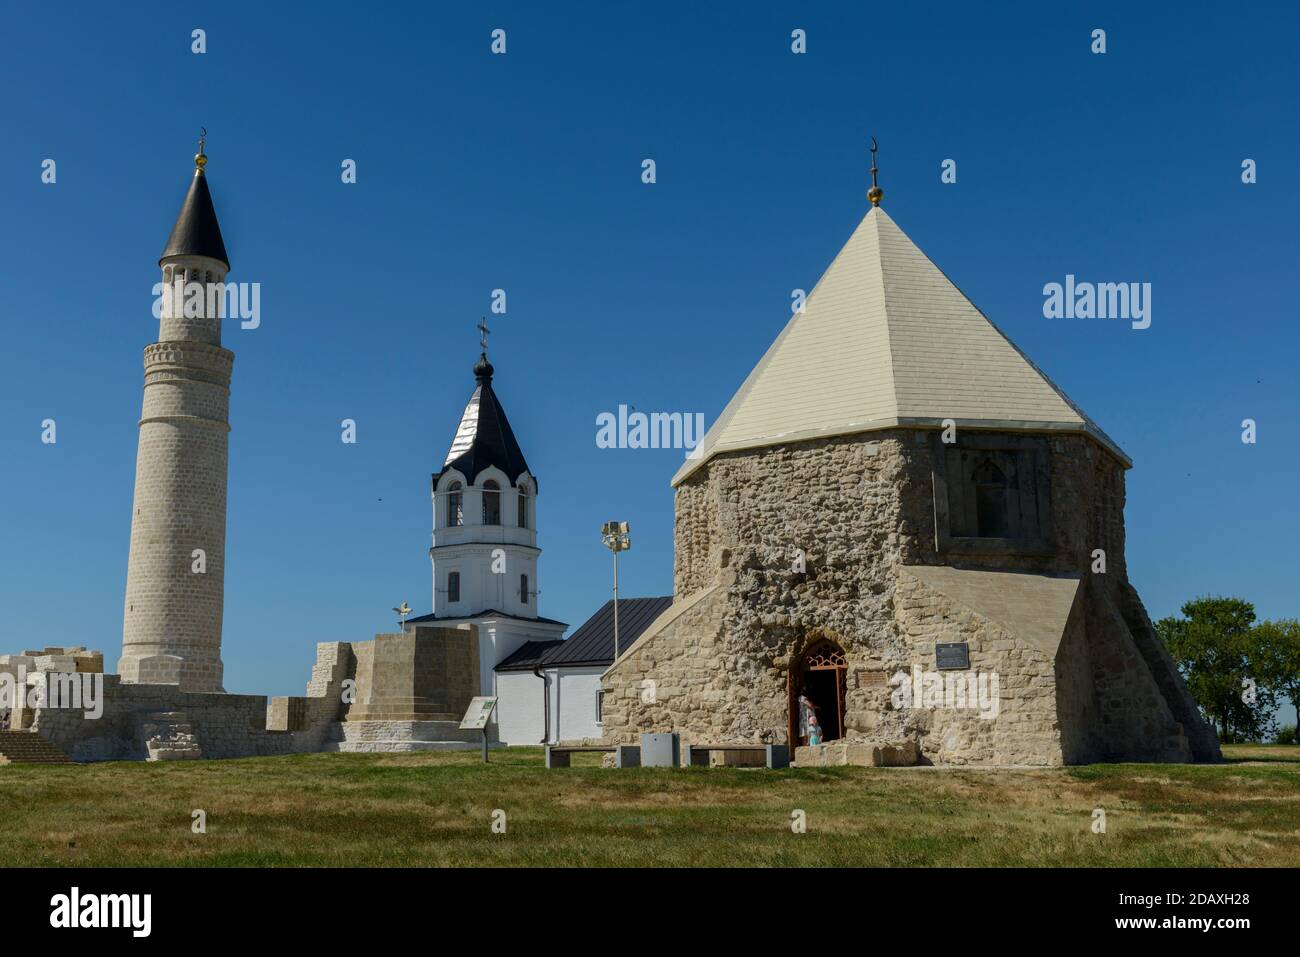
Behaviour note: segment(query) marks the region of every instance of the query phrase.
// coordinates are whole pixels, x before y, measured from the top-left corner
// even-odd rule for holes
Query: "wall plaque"
[[[937,643],[935,649],[937,670],[965,670],[969,668],[969,646],[967,642],[955,642],[951,643]]]

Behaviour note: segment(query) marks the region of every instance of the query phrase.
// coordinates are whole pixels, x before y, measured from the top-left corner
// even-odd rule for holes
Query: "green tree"
[[[1300,712],[1300,621],[1293,619],[1261,622],[1255,629],[1261,669],[1264,681],[1276,698],[1288,700]]]
[[[1256,615],[1252,604],[1241,599],[1205,595],[1185,603],[1181,609],[1183,618],[1165,618],[1156,623],[1156,628],[1187,683],[1191,693],[1210,721],[1216,726],[1223,741],[1260,739],[1272,726],[1275,700],[1265,673],[1267,668],[1262,660],[1260,636],[1254,625]]]

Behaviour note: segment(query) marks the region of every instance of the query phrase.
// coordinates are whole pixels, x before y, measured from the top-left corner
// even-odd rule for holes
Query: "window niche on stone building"
[[[1048,445],[1045,438],[1026,436],[973,435],[968,431],[954,444],[944,444],[939,433],[933,438],[934,462],[933,476],[937,550],[952,554],[1048,554],[1052,549]]]

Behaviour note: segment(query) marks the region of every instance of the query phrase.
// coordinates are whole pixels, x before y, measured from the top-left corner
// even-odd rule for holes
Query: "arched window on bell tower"
[[[501,498],[500,485],[494,480],[490,479],[483,482],[482,495],[482,521],[484,525],[501,525]]]
[[[452,528],[464,525],[463,498],[463,488],[461,482],[455,481],[448,486],[446,498],[446,525]]]
[[[529,498],[527,485],[522,481],[518,488],[518,507],[517,524],[519,528],[525,529],[529,528]]]

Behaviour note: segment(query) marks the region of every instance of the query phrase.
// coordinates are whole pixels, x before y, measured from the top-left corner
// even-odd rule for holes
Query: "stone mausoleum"
[[[1112,760],[1184,762],[1219,758],[1219,748],[1149,620],[1125,567],[1125,472],[1132,465],[1122,450],[960,292],[878,205],[882,193],[873,186],[871,209],[672,482],[676,498],[674,603],[604,675],[603,726],[607,741],[633,744],[644,731],[678,731],[687,742],[793,744],[797,763],[1069,764]],[[814,708],[823,743],[804,748],[800,696]]]

